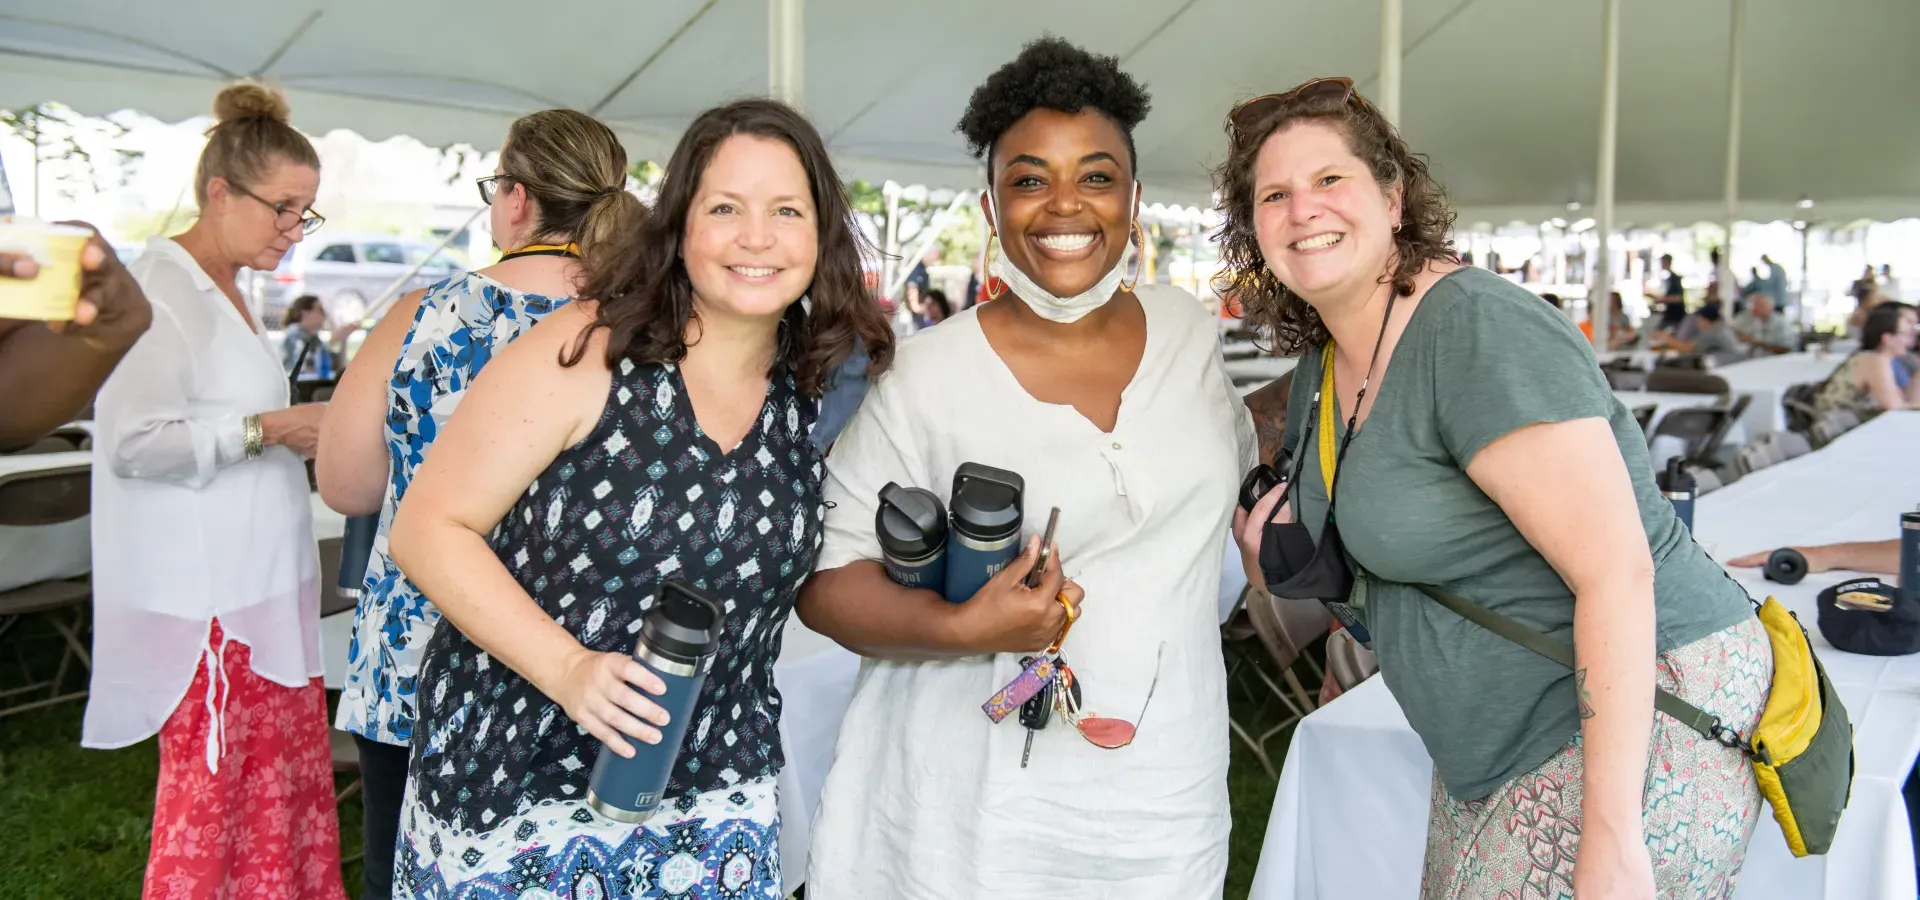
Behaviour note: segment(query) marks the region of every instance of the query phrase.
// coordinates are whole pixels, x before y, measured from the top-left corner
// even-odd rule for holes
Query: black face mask
[[[1328,510],[1317,544],[1308,528],[1299,521],[1264,524],[1258,561],[1269,593],[1276,597],[1320,600],[1360,644],[1370,644],[1370,635],[1348,603],[1354,581],[1334,515],[1337,480],[1347,451],[1357,429],[1357,416],[1363,404],[1396,297],[1390,292],[1381,332],[1335,459],[1333,478],[1327,483]],[[1322,402],[1335,402],[1333,397],[1322,397],[1333,381],[1329,376],[1314,396],[1297,450],[1293,454],[1284,479],[1285,489],[1280,502],[1292,502],[1291,491],[1298,483],[1304,462],[1313,453],[1315,430],[1320,424]],[[1288,454],[1283,450],[1276,463],[1285,466]],[[1254,481],[1259,469],[1247,478]]]

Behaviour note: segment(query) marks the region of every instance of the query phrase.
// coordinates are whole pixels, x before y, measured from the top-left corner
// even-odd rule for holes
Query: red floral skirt
[[[159,733],[160,764],[150,856],[142,895],[149,900],[200,900],[204,898],[310,898],[344,900],[338,819],[334,796],[324,687],[318,677],[297,690],[274,683],[251,671],[249,647],[226,640],[218,621],[211,625],[210,653],[204,654],[186,696]]]

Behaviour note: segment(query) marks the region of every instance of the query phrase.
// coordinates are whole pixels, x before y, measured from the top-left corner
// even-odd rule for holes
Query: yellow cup
[[[27,254],[39,264],[39,271],[32,280],[0,276],[0,318],[58,321],[68,321],[74,318],[79,297],[81,278],[80,256],[93,233],[87,229],[29,220],[0,221],[0,253]]]

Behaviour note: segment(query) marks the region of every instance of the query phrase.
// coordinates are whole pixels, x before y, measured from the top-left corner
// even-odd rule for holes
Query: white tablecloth
[[[1824,381],[1846,358],[1845,354],[1836,352],[1821,353],[1808,351],[1755,358],[1715,368],[1712,373],[1725,379],[1735,394],[1750,394],[1753,398],[1744,420],[1752,434],[1786,429],[1787,422],[1782,401],[1785,391],[1793,385]]]
[[[1285,762],[1251,896],[1257,900],[1417,897],[1424,846],[1432,772],[1430,759],[1380,678],[1372,679],[1307,717],[1297,728]],[[1910,899],[1916,895],[1914,852],[1901,787],[1920,752],[1920,659],[1863,657],[1834,650],[1814,630],[1816,592],[1845,576],[1814,576],[1791,588],[1768,584],[1746,569],[1735,574],[1756,595],[1771,593],[1800,615],[1856,726],[1857,776],[1850,805],[1829,856],[1793,860],[1770,813],[1761,816],[1736,898]],[[1894,535],[1898,512],[1920,502],[1920,470],[1912,465],[1914,447],[1920,444],[1920,412],[1884,414],[1818,452],[1759,472],[1698,501],[1695,529],[1708,552],[1731,555],[1798,542],[1885,539]]]

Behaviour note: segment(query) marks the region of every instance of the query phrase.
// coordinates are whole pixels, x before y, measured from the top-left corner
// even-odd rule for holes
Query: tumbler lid
[[[721,603],[709,594],[682,580],[672,580],[661,584],[653,607],[647,614],[642,627],[642,644],[657,654],[691,663],[718,652],[724,630],[724,615]]]
[[[952,523],[954,530],[978,540],[997,540],[1016,535],[1020,530],[1023,520],[1022,508],[1024,481],[1018,473],[974,463],[962,463],[955,472],[951,497]]]
[[[942,548],[946,542],[947,522],[946,509],[937,496],[925,489],[903,487],[890,481],[879,493],[879,507],[876,513],[876,531],[883,548],[888,554],[901,559],[921,559],[932,555]]]

